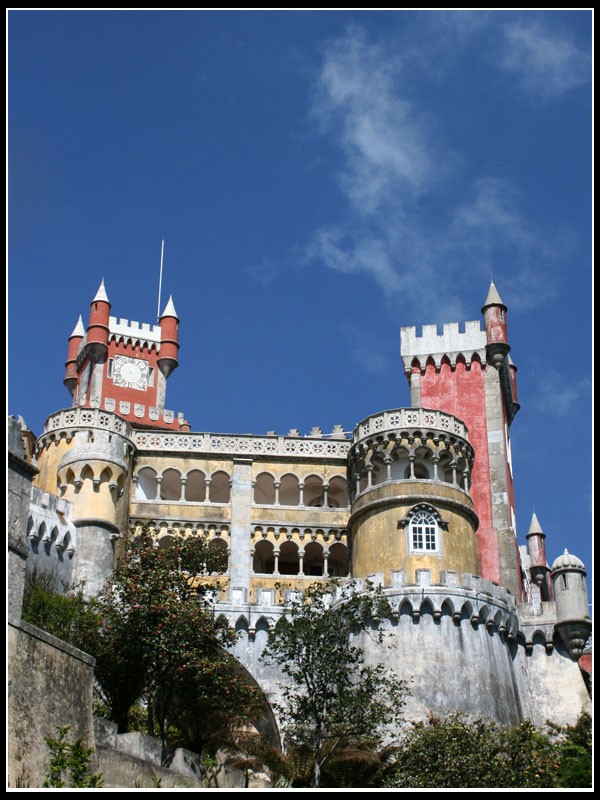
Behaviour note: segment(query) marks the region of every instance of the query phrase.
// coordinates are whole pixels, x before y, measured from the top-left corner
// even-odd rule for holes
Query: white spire
[[[83,324],[82,317],[80,314],[77,323],[72,333],[69,338],[77,337],[85,337],[85,330]]]
[[[175,309],[174,305],[171,294],[168,301],[162,314],[160,318],[167,317],[173,317],[179,320],[179,318]]]
[[[104,283],[104,279],[102,277],[101,283],[95,296],[92,302],[101,301],[106,302],[110,302],[107,296]]]

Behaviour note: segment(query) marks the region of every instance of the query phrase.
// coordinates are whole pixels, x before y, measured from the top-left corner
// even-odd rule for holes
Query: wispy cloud
[[[362,215],[373,214],[400,189],[411,198],[417,195],[428,181],[432,166],[427,147],[427,130],[420,124],[415,108],[401,96],[402,66],[399,56],[369,42],[361,29],[352,28],[345,37],[330,43],[325,55],[315,92],[313,115],[324,132],[335,133],[345,156],[345,165],[338,177],[344,192],[356,210]]]
[[[572,89],[590,81],[591,73],[591,58],[574,40],[564,28],[552,29],[535,20],[525,18],[502,26],[502,51],[500,66],[515,77],[526,92],[545,99],[557,97]]]
[[[533,376],[533,385],[530,391],[530,402],[537,410],[555,417],[564,417],[571,413],[584,398],[589,403],[591,387],[591,380],[588,375],[574,381],[572,376],[562,374],[545,363],[534,365]]]
[[[363,30],[354,28],[326,48],[316,87],[312,114],[321,132],[337,143],[342,157],[336,178],[347,205],[340,219],[315,231],[305,249],[306,258],[347,275],[369,275],[390,301],[409,301],[411,306],[427,307],[431,321],[444,321],[463,314],[464,289],[478,274],[484,284],[498,262],[511,264],[510,282],[516,291],[530,289],[521,295],[521,305],[540,303],[554,291],[556,258],[552,246],[520,210],[521,195],[509,180],[485,176],[461,186],[449,165],[460,160],[443,141],[436,141],[435,124],[427,119],[410,89],[406,63],[394,46],[370,43]]]

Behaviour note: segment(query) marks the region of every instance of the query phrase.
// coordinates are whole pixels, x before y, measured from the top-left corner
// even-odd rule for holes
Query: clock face
[[[148,384],[148,362],[144,360],[123,356],[115,356],[113,374],[113,381],[116,386],[121,386],[145,390]]]

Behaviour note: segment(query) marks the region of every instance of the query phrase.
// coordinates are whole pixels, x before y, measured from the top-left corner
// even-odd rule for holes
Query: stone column
[[[251,553],[251,510],[253,497],[252,482],[252,459],[234,458],[233,465],[231,503],[231,535],[230,584],[232,589],[245,589],[248,597],[250,586],[250,576],[252,564]]]

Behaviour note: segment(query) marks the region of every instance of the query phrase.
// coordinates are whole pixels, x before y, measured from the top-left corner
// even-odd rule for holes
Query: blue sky
[[[81,313],[86,324],[90,303],[103,276],[114,316],[156,322],[161,239],[165,238],[162,305],[171,293],[181,321],[180,367],[169,379],[166,408],[184,412],[194,431],[257,433],[353,426],[372,412],[410,404],[399,352],[400,326],[478,319],[492,277],[509,310],[508,325],[522,408],[512,427],[519,540],[523,543],[534,508],[546,533],[549,562],[567,548],[591,566],[592,249],[591,198],[591,11],[379,11],[8,11],[8,413],[21,415],[38,436],[48,415],[71,402],[62,382],[68,337]]]

